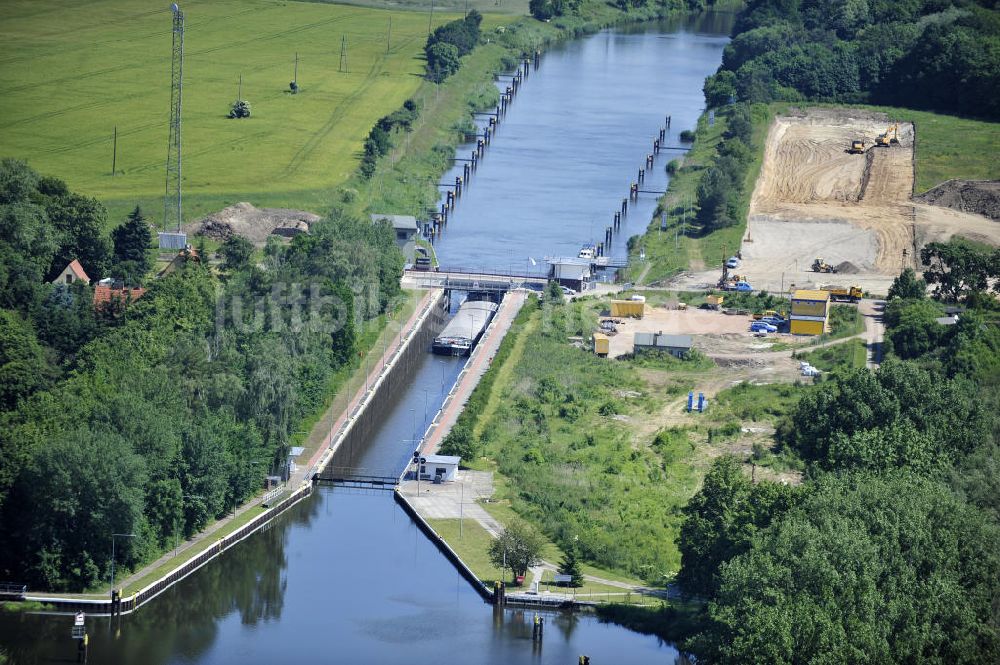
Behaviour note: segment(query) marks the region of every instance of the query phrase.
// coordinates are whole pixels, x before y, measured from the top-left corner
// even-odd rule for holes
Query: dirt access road
[[[768,135],[762,169],[752,196],[747,233],[741,248],[744,261],[738,272],[746,275],[755,288],[773,292],[832,283],[858,285],[873,293],[884,294],[902,267],[917,267],[919,249],[929,241],[945,240],[955,234],[1000,246],[1000,224],[985,217],[913,201],[914,127],[909,123],[898,123],[899,144],[886,148],[871,148],[875,136],[886,131],[891,121],[883,114],[856,109],[811,109],[799,115],[775,118]],[[675,286],[694,287],[714,284],[720,275],[718,269],[682,276]],[[817,256],[842,269],[835,275],[810,272],[810,266]],[[867,150],[862,156],[846,152],[853,139],[864,139]],[[713,257],[709,264],[720,265],[723,257]]]

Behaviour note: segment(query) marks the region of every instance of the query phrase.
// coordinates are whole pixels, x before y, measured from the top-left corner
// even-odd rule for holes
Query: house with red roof
[[[90,284],[90,279],[77,259],[73,259],[55,279],[49,282],[53,284],[64,284],[68,285],[78,281],[82,281],[86,284]]]
[[[119,304],[123,307],[137,300],[143,296],[147,289],[141,287],[127,288],[120,284],[98,284],[94,289],[93,303],[95,310],[99,310]]]

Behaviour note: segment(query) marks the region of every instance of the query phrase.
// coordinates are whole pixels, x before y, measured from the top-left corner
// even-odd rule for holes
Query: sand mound
[[[939,185],[914,199],[924,203],[950,208],[964,212],[983,215],[996,221],[1000,221],[1000,181],[983,181],[949,180]]]
[[[249,203],[241,202],[210,215],[187,226],[187,232],[191,235],[201,235],[220,240],[224,240],[237,235],[242,236],[259,246],[264,245],[270,235],[289,237],[303,233],[308,233],[310,225],[320,220],[320,216],[303,211],[288,209],[268,208],[258,209]]]

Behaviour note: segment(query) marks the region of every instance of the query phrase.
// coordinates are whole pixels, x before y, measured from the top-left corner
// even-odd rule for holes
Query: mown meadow
[[[363,140],[377,119],[396,109],[421,86],[424,66],[422,51],[428,28],[427,14],[316,3],[223,0],[181,3],[186,16],[183,113],[185,215],[188,219],[245,199],[259,206],[286,206],[326,211],[332,187],[347,180],[357,169]],[[168,2],[156,7],[137,0],[96,1],[13,0],[0,9],[0,155],[25,159],[39,172],[61,175],[72,190],[101,199],[116,220],[137,204],[152,212],[161,205],[168,134],[172,19]],[[252,105],[250,119],[232,120],[226,116],[237,95],[242,74],[242,97]],[[299,94],[289,93],[297,52]],[[457,18],[454,14],[434,12],[433,26]],[[117,169],[112,175],[114,127],[118,127]],[[346,40],[346,71],[340,71],[342,39]]]

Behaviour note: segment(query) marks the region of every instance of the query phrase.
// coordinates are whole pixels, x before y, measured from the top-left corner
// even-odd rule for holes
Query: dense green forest
[[[0,576],[39,588],[81,590],[107,579],[112,533],[136,533],[138,537],[117,543],[118,566],[132,567],[154,557],[181,535],[190,535],[261,489],[265,474],[281,471],[290,435],[299,423],[323,407],[335,370],[354,359],[358,325],[385,312],[399,293],[402,259],[389,228],[335,212],[289,243],[271,242],[259,259],[245,240],[226,241],[219,272],[190,258],[181,270],[147,282],[148,292],[125,307],[93,310],[93,288],[85,283],[51,285],[46,282],[76,256],[91,278],[141,271],[149,240],[148,228],[138,210],[107,238],[100,231],[106,213],[98,202],[70,193],[60,181],[40,176],[19,161],[0,161],[0,482]]]
[[[1000,16],[992,0],[749,0],[739,17],[719,71],[705,82],[705,93],[709,106],[722,106],[732,100],[755,102],[813,100],[852,103],[876,103],[1000,120],[1000,97],[995,93],[1000,85]]]
[[[1000,651],[1000,448],[1000,302],[986,290],[1000,269],[997,252],[959,240],[926,245],[921,255],[933,293],[927,296],[928,285],[908,269],[895,281],[886,310],[888,358],[875,372],[863,369],[846,372],[809,390],[778,427],[779,446],[807,462],[806,482],[797,487],[750,481],[733,457],[718,459],[686,509],[680,542],[682,566],[678,579],[686,592],[709,601],[687,645],[704,662],[921,662],[964,663],[997,662]],[[948,307],[959,310],[957,324],[941,324]]]

